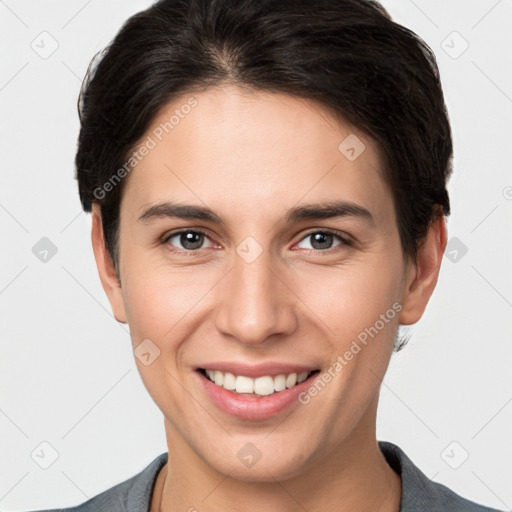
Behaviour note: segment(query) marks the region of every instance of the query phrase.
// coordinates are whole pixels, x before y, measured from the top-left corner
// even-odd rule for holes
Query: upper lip
[[[318,369],[318,367],[308,365],[274,362],[270,362],[254,365],[250,365],[239,362],[232,362],[220,361],[218,362],[213,362],[198,366],[198,369],[213,370],[218,370],[224,373],[228,372],[238,376],[245,376],[253,378],[264,376],[270,376],[274,377],[283,374],[287,375],[293,373],[299,374],[305,372],[311,372]]]

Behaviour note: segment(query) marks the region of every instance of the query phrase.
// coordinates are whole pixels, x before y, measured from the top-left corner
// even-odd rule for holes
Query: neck
[[[370,407],[361,422],[346,439],[326,456],[318,460],[297,476],[281,481],[259,482],[241,481],[219,473],[198,456],[167,421],[165,425],[169,450],[169,460],[159,474],[154,488],[150,511],[155,512],[195,511],[226,512],[243,510],[247,512],[294,512],[301,509],[323,512],[350,512],[368,510],[383,512],[398,512],[400,507],[401,489],[401,479],[387,463],[378,446],[375,435],[376,408]]]

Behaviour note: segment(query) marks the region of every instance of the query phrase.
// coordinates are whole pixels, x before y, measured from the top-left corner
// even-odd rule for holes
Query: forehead
[[[163,107],[151,123],[135,151],[143,155],[128,176],[122,203],[129,203],[134,216],[150,204],[168,200],[203,203],[214,209],[236,209],[238,216],[270,215],[279,213],[285,205],[292,206],[299,202],[314,202],[345,199],[365,204],[377,217],[390,214],[391,197],[382,176],[379,148],[372,139],[349,124],[333,117],[328,109],[319,103],[283,94],[264,92],[246,92],[232,85],[179,96]]]

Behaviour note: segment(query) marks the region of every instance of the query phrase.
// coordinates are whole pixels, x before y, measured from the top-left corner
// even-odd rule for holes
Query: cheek
[[[179,327],[181,322],[188,314],[192,314],[194,307],[204,294],[204,281],[196,279],[188,279],[187,275],[174,273],[154,272],[141,272],[127,279],[125,295],[125,302],[128,320],[131,332],[139,337],[161,340],[171,339]]]
[[[148,337],[164,351],[175,350],[176,346],[190,334],[191,322],[195,325],[203,320],[207,310],[213,299],[215,287],[221,285],[220,281],[224,272],[202,265],[180,265],[172,264],[159,252],[151,253],[147,251],[127,248],[124,264],[123,292],[127,317],[133,343],[136,344]]]
[[[158,354],[147,367],[142,359],[137,364],[142,379],[148,391],[162,411],[176,411],[170,417],[180,411],[178,416],[185,414],[179,397],[181,388],[176,387],[177,370],[181,367],[180,349],[192,332],[191,323],[195,326],[198,321],[199,302],[204,295],[204,280],[190,280],[186,272],[172,272],[146,268],[137,273],[132,273],[126,281],[125,299],[127,318],[130,328],[130,334],[133,348],[137,357],[137,346],[144,347],[144,352],[148,351],[152,354]],[[177,395],[167,391],[174,388]]]
[[[296,277],[295,289],[300,290],[297,294],[307,306],[313,316],[319,320],[328,334],[335,336],[339,340],[349,341],[367,328],[375,324],[377,320],[391,308],[392,312],[388,316],[396,317],[392,307],[399,297],[399,289],[397,285],[400,278],[400,267],[385,258],[369,258],[365,261],[336,268],[324,268],[318,267],[309,269],[307,278],[303,278],[300,274]],[[387,332],[392,322],[388,322],[383,330]]]

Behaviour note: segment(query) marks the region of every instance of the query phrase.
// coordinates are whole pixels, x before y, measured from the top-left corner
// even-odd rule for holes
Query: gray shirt
[[[401,475],[402,483],[402,492],[400,508],[400,512],[500,512],[495,509],[488,508],[465,499],[458,495],[442,484],[433,482],[422,473],[398,446],[389,442],[379,441],[378,444],[388,463],[395,471]],[[116,485],[78,506],[62,509],[55,509],[47,512],[148,512],[153,488],[155,481],[160,469],[165,465],[168,459],[168,453],[162,453],[142,471],[128,480]]]

